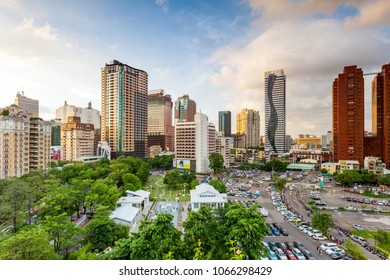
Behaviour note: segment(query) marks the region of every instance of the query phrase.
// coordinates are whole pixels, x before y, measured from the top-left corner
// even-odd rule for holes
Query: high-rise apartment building
[[[256,147],[260,145],[260,117],[259,112],[254,110],[245,108],[237,114],[236,121],[236,134],[241,135],[245,134],[245,147]]]
[[[173,131],[172,120],[172,111],[173,103],[169,94],[164,94],[164,90],[160,89],[156,90],[148,91],[148,147],[155,146],[160,146],[162,151],[173,151],[174,147]]]
[[[229,111],[219,111],[218,114],[218,130],[219,132],[223,132],[225,137],[231,137],[231,112]]]
[[[51,159],[51,122],[41,120],[43,119],[36,118],[30,119],[29,130],[29,171],[43,170],[47,168]]]
[[[388,168],[390,168],[390,63],[382,66],[381,72],[376,75],[372,82],[372,135],[364,137],[364,151],[365,156],[377,157],[381,158]]]
[[[332,127],[333,137],[332,141],[333,145],[333,161],[346,160],[357,160],[363,167],[364,159],[364,84],[363,71],[355,65],[343,67],[344,69],[333,82],[332,99]]]
[[[114,158],[120,155],[128,155],[138,157],[146,157],[147,135],[147,124],[148,120],[147,113],[148,74],[145,71],[134,68],[115,60],[105,64],[105,66],[101,69],[102,97],[101,124],[101,141],[107,141],[111,149],[111,156]]]
[[[33,117],[39,117],[39,100],[32,99],[25,96],[23,90],[22,92],[18,92],[16,95],[14,103],[19,107],[27,111],[30,116]]]
[[[230,163],[231,165],[232,159],[231,161],[230,151],[233,147],[233,137],[217,137],[216,140],[216,152],[223,156],[224,162],[224,168],[230,168]]]
[[[0,179],[14,176],[19,177],[29,172],[29,119],[15,116],[4,116],[0,115],[0,145],[1,149],[0,154]]]
[[[175,121],[175,162],[176,168],[190,170],[199,173],[206,173],[210,172],[209,164],[209,160],[208,158],[210,154],[215,152],[216,148],[216,133],[214,124],[208,121],[208,117],[204,114],[200,113],[196,113],[193,122],[182,122],[177,119]]]
[[[194,116],[196,113],[196,102],[190,99],[188,95],[182,95],[184,96],[178,98],[174,105],[175,106],[174,115],[175,120],[177,119],[180,121],[194,122]]]
[[[69,116],[67,122],[61,124],[61,159],[67,161],[72,161],[78,158],[88,156],[94,156],[94,125],[86,123],[81,123],[81,118],[74,116]]]
[[[278,70],[265,72],[265,150],[276,153],[281,153],[285,152],[286,122],[286,77],[283,70]]]

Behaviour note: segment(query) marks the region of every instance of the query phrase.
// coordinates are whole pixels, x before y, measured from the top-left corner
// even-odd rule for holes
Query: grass
[[[149,179],[145,186],[146,190],[150,192],[151,199],[156,200],[178,200],[182,202],[190,201],[189,188],[184,189],[184,188],[180,189],[176,189],[170,188],[165,184],[163,182],[163,176],[159,176],[150,178]]]
[[[377,231],[358,230],[354,230],[350,232],[354,235],[360,236],[366,239],[376,239],[374,238]],[[375,241],[376,245],[375,247],[376,247],[381,251],[389,256],[390,254],[390,244],[382,244]]]

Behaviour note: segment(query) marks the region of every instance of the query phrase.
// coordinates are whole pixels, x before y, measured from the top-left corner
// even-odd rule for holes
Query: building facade
[[[64,105],[60,107],[56,110],[56,120],[58,120],[63,123],[69,122],[68,121],[68,117],[73,116],[80,117],[81,123],[84,123],[93,124],[95,129],[100,129],[101,125],[100,115],[100,111],[96,109],[92,108],[92,104],[93,103],[89,102],[87,107],[83,108],[84,107],[78,107],[73,105],[69,105],[66,100],[64,104]]]
[[[241,135],[245,135],[245,147],[249,148],[250,147],[258,147],[260,144],[260,117],[259,112],[251,109],[244,108],[242,111],[237,114],[236,121],[236,134]]]
[[[72,161],[78,158],[83,157],[94,156],[94,140],[95,136],[94,125],[92,124],[81,123],[81,118],[74,116],[69,116],[67,122],[61,124],[61,159],[67,161]]]
[[[145,71],[134,68],[115,60],[105,64],[101,71],[102,102],[101,117],[101,141],[106,141],[111,148],[111,156],[115,158],[121,155],[125,155],[139,157],[146,157],[147,135],[147,113],[148,74]]]
[[[229,111],[219,111],[218,114],[218,130],[219,132],[223,132],[223,136],[226,137],[231,137],[231,112]]]
[[[224,162],[224,168],[230,168],[230,165],[232,161],[230,153],[230,151],[233,147],[233,138],[231,137],[217,137],[216,140],[216,152],[223,156]]]
[[[188,95],[182,95],[184,96],[178,98],[174,105],[175,105],[174,118],[179,120],[180,121],[194,122],[194,117],[196,113],[196,102],[190,99]]]
[[[209,167],[209,161],[208,156],[216,151],[216,133],[214,124],[208,121],[208,117],[204,114],[200,113],[196,113],[193,122],[180,122],[179,120],[175,120],[175,159],[174,166],[179,169],[190,170],[199,173],[207,173],[211,171]]]
[[[23,90],[22,92],[18,92],[16,95],[14,103],[19,107],[27,111],[28,114],[32,117],[39,117],[39,100],[32,99],[25,96]]]
[[[265,72],[265,150],[275,153],[285,153],[286,120],[286,77],[283,70],[278,70]]]
[[[164,90],[160,89],[159,90],[148,91],[148,148],[155,146],[160,146],[162,151],[173,151],[174,147],[173,131],[172,120],[172,107],[173,103],[169,94],[164,95]]]
[[[363,71],[355,65],[344,67],[343,73],[340,73],[333,83],[332,94],[332,127],[333,137],[332,141],[333,145],[333,160],[337,161],[342,160],[357,160],[363,167],[364,155],[364,84]]]

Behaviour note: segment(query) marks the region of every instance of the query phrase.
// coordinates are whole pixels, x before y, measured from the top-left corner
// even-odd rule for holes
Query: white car
[[[340,248],[335,246],[336,247],[331,247],[325,250],[325,253],[328,255],[330,255],[337,252],[345,253],[345,251],[344,250]]]
[[[321,251],[322,250],[326,250],[328,248],[333,247],[337,247],[338,245],[338,244],[330,242],[331,243],[325,243],[320,246]]]
[[[314,230],[309,231],[306,233],[309,237],[313,237],[313,235],[318,234],[319,234],[322,232],[316,229],[312,229]]]
[[[364,230],[364,227],[358,224],[352,224],[353,227],[358,230]]]
[[[314,234],[312,237],[313,239],[318,240],[327,240],[327,238],[321,233],[317,234]]]
[[[279,260],[288,260],[288,259],[286,255],[280,248],[276,248],[274,251],[276,255]]]
[[[307,227],[303,229],[303,233],[307,234],[309,231],[314,230],[309,226],[307,226]]]
[[[306,259],[302,252],[297,248],[293,248],[292,250],[293,254],[297,257],[298,260],[306,260]]]

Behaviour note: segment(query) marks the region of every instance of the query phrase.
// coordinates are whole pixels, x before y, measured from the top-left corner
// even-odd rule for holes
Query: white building
[[[225,168],[229,168],[230,167],[230,163],[232,162],[230,153],[230,149],[233,149],[233,138],[231,137],[217,137],[216,140],[216,152],[223,156],[224,162],[224,166]]]
[[[360,165],[359,161],[355,160],[339,160],[340,170],[342,172],[346,170],[358,170],[360,169]]]
[[[56,119],[61,120],[62,123],[66,123],[68,121],[68,117],[73,116],[80,117],[81,121],[81,123],[84,123],[93,124],[95,129],[100,129],[101,126],[100,121],[100,111],[92,108],[91,102],[88,103],[88,107],[84,108],[80,107],[77,107],[73,105],[68,105],[66,101],[65,101],[64,105],[60,107],[56,110]]]
[[[208,117],[204,114],[200,113],[196,113],[194,117],[194,122],[180,122],[179,120],[175,120],[175,148],[176,156],[174,164],[177,168],[194,171],[197,173],[208,173],[212,170],[209,169],[209,160],[208,158],[210,154],[215,152],[216,140],[216,132],[214,124],[208,121]]]
[[[140,209],[132,206],[130,205],[123,205],[116,208],[109,217],[112,220],[116,223],[119,224],[130,227],[130,228],[135,225],[135,224],[139,219],[140,213]]]
[[[203,184],[197,185],[195,189],[190,191],[191,201],[191,206],[193,211],[198,211],[201,205],[209,206],[210,207],[215,208],[224,207],[224,204],[227,203],[227,194],[222,194],[217,191],[214,187],[206,183],[201,183]]]
[[[117,205],[129,205],[138,208],[142,210],[147,205],[150,203],[149,196],[150,198],[150,192],[149,192],[142,190],[133,191],[127,190],[126,193],[127,196],[123,197],[120,197],[117,203]]]
[[[383,175],[386,168],[386,164],[382,162],[381,158],[373,157],[367,156],[369,157],[365,157],[364,162],[364,169],[368,170],[368,171],[377,175]]]

